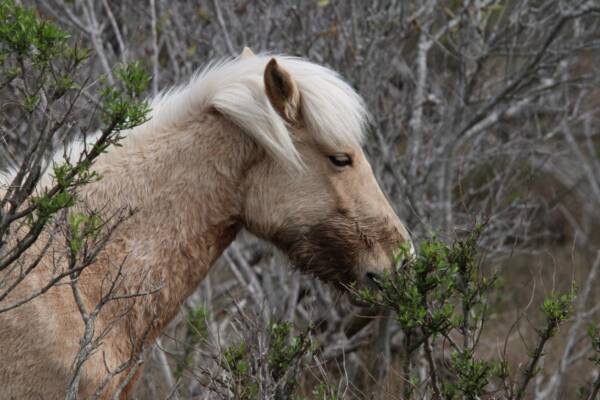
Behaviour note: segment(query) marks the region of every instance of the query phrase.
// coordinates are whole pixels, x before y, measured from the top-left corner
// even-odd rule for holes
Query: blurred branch
[[[215,9],[218,22],[225,40],[226,45],[230,56],[234,56],[237,54],[232,44],[227,27],[223,18],[219,3],[219,0],[213,0],[213,5]]]

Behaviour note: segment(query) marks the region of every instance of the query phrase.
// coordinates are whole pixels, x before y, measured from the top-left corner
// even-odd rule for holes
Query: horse
[[[83,398],[95,394],[107,399],[118,389],[124,399],[141,372],[125,362],[136,358],[178,313],[182,304],[197,288],[213,264],[243,228],[280,249],[296,268],[341,288],[352,282],[365,286],[396,266],[393,253],[402,245],[410,245],[410,236],[379,186],[362,149],[369,117],[364,100],[334,71],[304,59],[284,55],[254,54],[246,48],[240,56],[210,65],[184,85],[161,94],[151,102],[152,112],[148,121],[123,133],[122,146],[111,146],[91,167],[103,177],[80,188],[77,196],[89,206],[99,208],[108,213],[125,208],[136,209],[114,231],[96,259],[78,278],[79,300],[92,308],[106,291],[106,276],[114,276],[116,267],[125,283],[120,286],[120,300],[102,309],[94,323],[99,346],[82,366],[78,396]],[[70,285],[56,285],[38,298],[0,315],[0,397],[11,399],[52,399],[64,397],[85,328]],[[44,254],[40,264],[14,291],[8,301],[25,296],[43,285],[57,269],[55,254],[66,251],[57,244]],[[140,281],[160,283],[160,289],[143,296],[126,296],[140,289]],[[33,249],[21,257],[36,257]]]

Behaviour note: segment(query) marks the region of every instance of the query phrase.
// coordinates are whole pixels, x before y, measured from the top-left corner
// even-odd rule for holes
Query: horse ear
[[[240,55],[239,56],[240,59],[246,59],[251,58],[255,56],[254,54],[249,47],[244,47],[244,48]]]
[[[281,67],[274,57],[268,63],[265,69],[264,76],[265,91],[270,102],[273,107],[285,121],[293,125],[299,123],[300,113],[300,94],[297,86],[288,71]]]

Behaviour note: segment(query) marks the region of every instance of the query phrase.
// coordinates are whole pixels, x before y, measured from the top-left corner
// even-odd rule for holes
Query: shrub
[[[497,279],[495,275],[486,275],[483,270],[483,258],[478,243],[484,227],[478,225],[470,232],[448,245],[435,237],[421,242],[419,255],[412,257],[406,247],[400,250],[398,258],[402,267],[384,275],[378,285],[380,290],[366,289],[354,290],[354,294],[361,301],[372,306],[383,307],[393,311],[397,322],[403,331],[403,366],[401,374],[404,383],[403,399],[420,398],[473,399],[491,395],[512,399],[523,399],[534,377],[539,371],[539,364],[544,349],[560,327],[572,314],[575,297],[575,288],[567,293],[551,293],[543,302],[541,311],[545,317],[545,324],[537,330],[537,341],[524,368],[510,372],[507,360],[502,358],[490,359],[479,359],[478,354],[480,334],[489,316],[489,297],[493,293]],[[416,359],[424,359],[427,371],[425,380],[417,372]],[[591,337],[597,337],[597,331],[590,330]]]

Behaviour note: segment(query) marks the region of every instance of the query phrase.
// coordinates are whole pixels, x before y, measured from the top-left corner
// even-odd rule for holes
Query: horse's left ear
[[[300,94],[297,86],[289,72],[280,66],[274,57],[268,63],[265,69],[264,76],[265,91],[270,102],[273,107],[285,121],[292,125],[297,125],[300,121]]]

